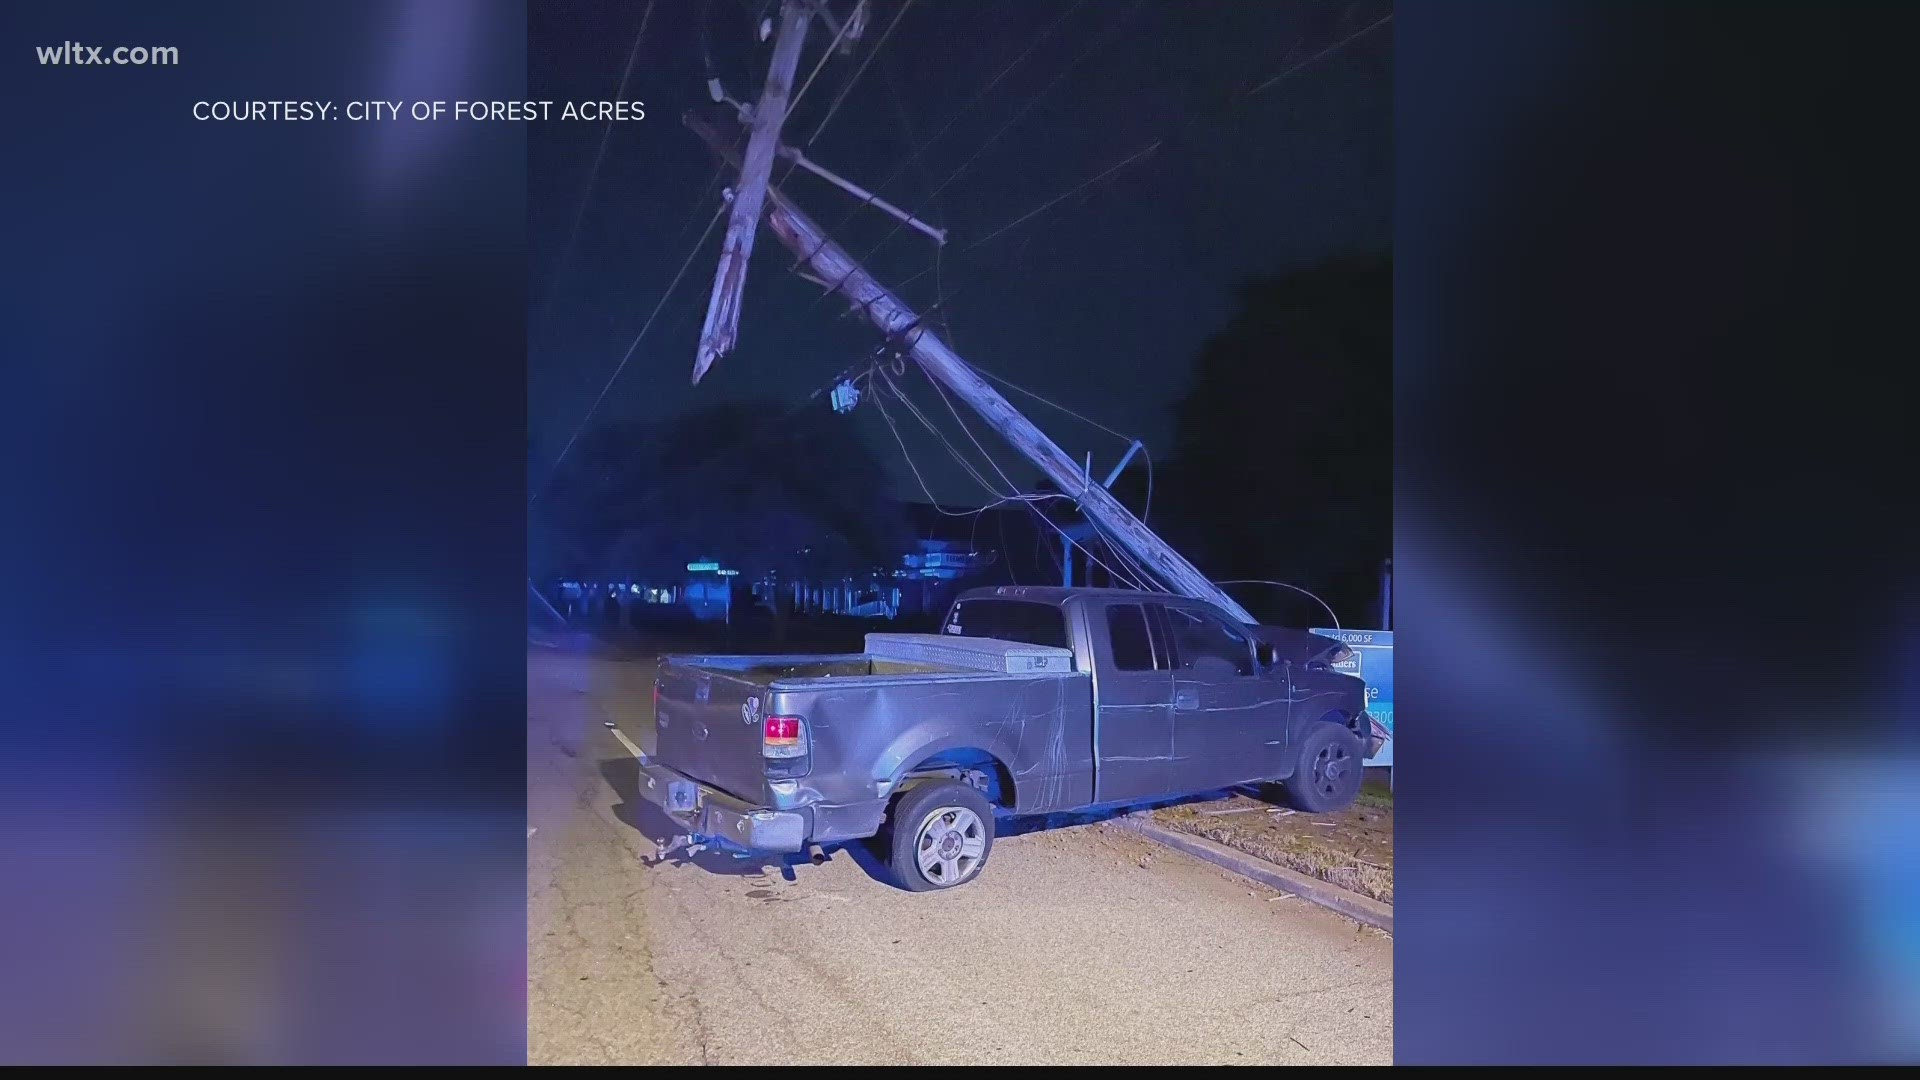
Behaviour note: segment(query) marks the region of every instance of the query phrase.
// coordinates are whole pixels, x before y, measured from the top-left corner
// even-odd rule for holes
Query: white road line
[[[616,728],[612,728],[612,733],[636,758],[644,760],[645,756],[644,751]]]

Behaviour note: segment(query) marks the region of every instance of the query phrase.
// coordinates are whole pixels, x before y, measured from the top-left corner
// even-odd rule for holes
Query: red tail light
[[[763,719],[763,757],[766,762],[766,774],[772,778],[792,778],[806,775],[809,768],[810,747],[806,725],[801,718],[792,716],[765,715]]]

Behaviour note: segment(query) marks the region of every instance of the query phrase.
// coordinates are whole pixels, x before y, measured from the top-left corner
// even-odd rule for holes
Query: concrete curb
[[[1296,895],[1368,925],[1391,933],[1393,929],[1392,906],[1299,872],[1267,861],[1203,837],[1170,829],[1151,821],[1151,811],[1138,811],[1113,819],[1111,823],[1283,892]]]

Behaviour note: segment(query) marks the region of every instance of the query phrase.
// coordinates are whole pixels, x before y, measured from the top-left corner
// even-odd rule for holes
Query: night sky
[[[873,45],[901,10],[900,0],[877,0],[870,28],[852,56],[830,58],[785,125],[786,141],[805,144],[862,61],[875,54],[808,154],[848,178],[874,187],[954,117],[953,124],[879,193],[951,231],[939,268],[954,345],[968,360],[1163,450],[1193,355],[1231,313],[1236,281],[1340,252],[1388,250],[1391,234],[1391,21],[1311,59],[1391,12],[1388,4],[1229,0],[915,0],[877,55]],[[674,276],[718,203],[714,159],[679,119],[687,108],[709,108],[699,26],[730,95],[757,98],[769,53],[752,32],[761,0],[661,0],[653,5],[624,99],[645,101],[647,119],[615,126],[599,164],[602,124],[536,123],[529,130],[529,482],[536,489]],[[872,351],[873,329],[787,270],[793,260],[763,225],[751,269],[738,347],[695,388],[688,380],[724,223],[715,229],[592,419],[661,418],[708,403],[769,400],[788,407]],[[531,5],[528,96],[556,100],[614,98],[648,4],[641,0],[588,0]],[[894,221],[801,172],[783,186],[858,257],[893,230]],[[927,435],[906,432],[912,456],[943,503],[978,505],[986,496]],[[1096,471],[1112,463],[1125,444],[1074,419],[1013,396],[1072,455],[1093,451]],[[902,229],[865,262],[885,283],[898,283],[935,266],[933,242]],[[881,417],[864,407],[849,417],[894,471],[900,497],[923,499]],[[1113,166],[1160,136],[1162,148],[969,252],[967,246]],[[978,428],[1009,473],[1026,484],[1038,474]],[[804,83],[830,35],[816,22],[799,70]],[[900,290],[917,306],[940,295],[933,272]],[[976,104],[961,107],[1051,27],[1057,27]],[[1243,92],[1299,64],[1298,71],[1248,98]]]

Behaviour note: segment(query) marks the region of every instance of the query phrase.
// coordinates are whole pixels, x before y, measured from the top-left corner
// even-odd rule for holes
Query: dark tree
[[[1241,289],[1239,309],[1224,329],[1207,342],[1197,360],[1187,394],[1176,406],[1175,459],[1162,465],[1153,521],[1215,579],[1270,578],[1305,586],[1332,603],[1346,623],[1374,625],[1379,566],[1391,553],[1391,262],[1388,256],[1333,258],[1298,271],[1253,280]],[[1297,624],[1322,621],[1316,605],[1280,590],[1246,585],[1230,589],[1260,617]]]
[[[772,405],[720,405],[689,412],[662,426],[608,425],[584,436],[536,509],[538,549],[546,553],[548,572],[574,572],[600,566],[675,578],[689,560],[712,557],[750,580],[770,570],[788,578],[810,573],[857,571],[896,562],[905,526],[900,507],[888,496],[886,471],[847,422],[824,406],[793,413]]]

